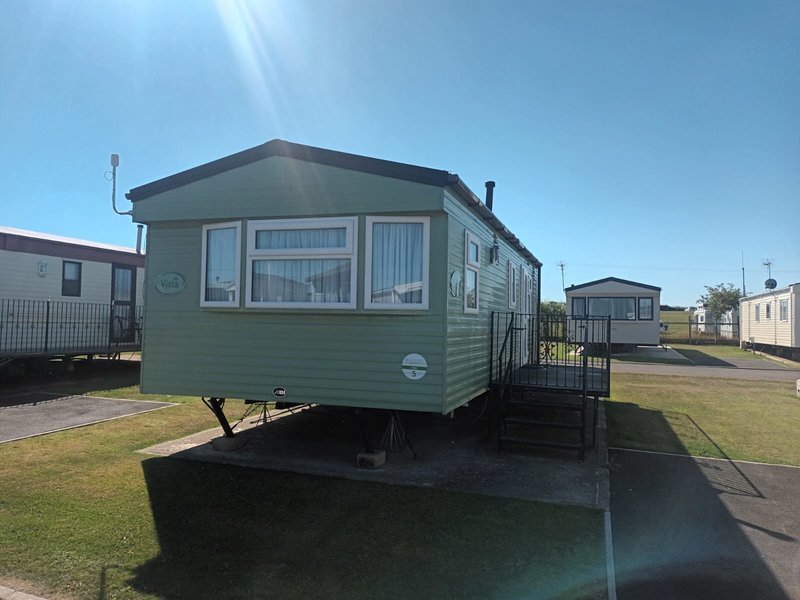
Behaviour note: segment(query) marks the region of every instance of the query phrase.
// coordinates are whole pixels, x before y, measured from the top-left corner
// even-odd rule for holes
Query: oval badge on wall
[[[167,272],[156,275],[155,284],[155,288],[159,293],[168,295],[181,293],[185,289],[186,285],[185,279],[181,274],[174,272]]]

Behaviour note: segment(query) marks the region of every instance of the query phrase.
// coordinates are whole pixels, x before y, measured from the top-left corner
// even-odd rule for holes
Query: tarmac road
[[[752,380],[793,382],[800,379],[800,368],[790,368],[768,360],[752,359],[733,359],[728,362],[731,366],[714,366],[642,363],[614,361],[611,367],[612,373],[635,373],[695,377],[709,377]]]
[[[610,453],[611,487],[611,514],[618,597],[622,600],[640,598],[650,600],[681,598],[741,600],[800,598],[800,468],[619,450]]]

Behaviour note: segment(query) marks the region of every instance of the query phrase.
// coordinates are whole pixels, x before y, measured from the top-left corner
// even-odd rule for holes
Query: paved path
[[[788,467],[615,450],[611,454],[611,513],[618,597],[622,600],[673,598],[777,599],[800,598],[800,469]]]
[[[96,423],[171,406],[173,403],[116,399],[82,396],[60,396],[56,394],[38,393],[0,397],[0,443],[11,441]]]
[[[699,377],[710,377],[770,381],[782,381],[793,382],[800,378],[800,369],[785,367],[783,365],[766,360],[752,359],[736,359],[729,361],[732,366],[710,366],[643,363],[629,363],[617,361],[613,362],[611,368],[612,373],[634,373]],[[738,363],[742,366],[733,363]]]

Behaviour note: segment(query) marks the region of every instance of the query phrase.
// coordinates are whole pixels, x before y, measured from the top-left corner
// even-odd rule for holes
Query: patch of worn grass
[[[264,471],[145,456],[136,450],[216,425],[214,418],[198,399],[141,395],[135,386],[118,387],[103,379],[95,383],[71,382],[82,394],[179,402],[178,406],[91,426],[0,445],[0,580],[33,582],[39,592],[50,597],[122,599],[167,598],[434,598],[605,597],[602,512],[483,496]]]
[[[612,379],[611,399],[607,406],[609,445],[619,447],[782,464],[800,465],[800,403],[797,399],[793,383],[615,373]]]

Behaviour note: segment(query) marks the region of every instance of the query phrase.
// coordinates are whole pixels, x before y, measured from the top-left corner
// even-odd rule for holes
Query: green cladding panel
[[[147,293],[142,372],[143,392],[272,400],[274,387],[285,387],[288,401],[437,412],[443,411],[445,283],[447,220],[441,209],[442,189],[278,157],[244,167],[134,203],[136,220],[148,220]],[[241,220],[245,231],[247,220],[324,215],[358,216],[358,305],[354,310],[244,308],[244,298],[238,308],[200,308],[202,225],[213,222]],[[429,311],[364,310],[363,303],[365,216],[390,214],[430,216],[430,244]],[[162,273],[182,274],[187,286],[180,293],[165,294],[155,291],[155,279]],[[424,377],[414,380],[405,376],[401,367],[405,355],[421,354],[429,365]],[[299,184],[296,177],[311,178],[309,187]],[[242,236],[242,257],[246,255],[246,235]],[[246,260],[242,260],[241,279],[244,283]],[[232,175],[241,170],[242,180]]]
[[[500,251],[499,260],[490,265],[490,251],[494,238],[494,231],[487,227],[485,223],[453,196],[447,193],[444,199],[444,207],[448,215],[448,273],[460,272],[464,278],[466,235],[467,230],[481,242],[479,276],[479,312],[475,314],[465,313],[463,288],[458,296],[448,294],[445,361],[446,368],[445,389],[445,409],[448,411],[469,401],[487,390],[489,381],[490,315],[492,311],[507,312],[518,309],[508,307],[508,264],[510,260],[517,272],[526,272],[533,277],[534,286],[538,285],[535,269],[517,251],[500,238],[498,242]],[[534,303],[539,295],[535,286],[533,293]]]
[[[499,263],[488,264],[494,231],[447,188],[275,155],[134,201],[134,220],[148,224],[145,323],[142,370],[143,392],[264,400],[273,399],[273,388],[285,387],[287,401],[446,413],[487,390],[490,310],[507,311],[507,263],[533,271],[524,258],[501,238]],[[245,308],[244,293],[247,248],[246,231],[249,220],[320,217],[357,216],[357,303],[355,309],[285,309]],[[365,229],[367,216],[426,216],[430,218],[429,310],[372,310],[364,308]],[[203,225],[235,221],[242,224],[239,307],[209,308],[200,306],[202,237]],[[452,271],[464,272],[465,230],[480,238],[480,313],[465,315],[463,293],[454,298],[448,285]],[[424,378],[410,379],[402,370],[403,359],[410,354],[421,354],[428,363]],[[182,281],[173,293],[155,285],[165,274]]]

